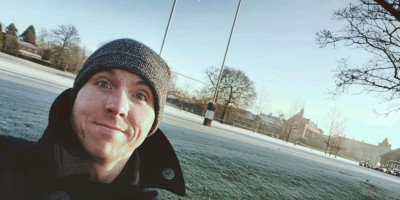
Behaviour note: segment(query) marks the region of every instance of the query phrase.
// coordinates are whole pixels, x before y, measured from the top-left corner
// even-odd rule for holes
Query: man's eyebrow
[[[147,84],[144,80],[140,80],[134,83],[137,83],[135,84],[143,85],[147,86],[150,90],[151,89],[149,85],[150,84]],[[110,73],[108,74],[115,75],[115,70],[113,69],[107,69],[101,72],[103,72]]]
[[[143,85],[145,85],[150,88],[150,87],[145,81],[141,80],[140,80],[136,82],[136,84]]]
[[[115,73],[114,69],[107,69],[102,72],[104,72],[111,73],[109,74],[115,75]]]

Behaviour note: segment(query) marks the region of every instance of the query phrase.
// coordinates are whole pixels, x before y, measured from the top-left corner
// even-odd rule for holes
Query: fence
[[[177,99],[172,98],[168,97],[170,98],[167,98],[167,105],[189,112],[202,116],[204,116],[205,111],[205,107],[203,107],[200,105],[192,103],[184,102]]]

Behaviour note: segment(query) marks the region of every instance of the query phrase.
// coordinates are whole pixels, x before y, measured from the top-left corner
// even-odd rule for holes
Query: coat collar
[[[141,174],[142,186],[146,188],[158,188],[165,189],[181,196],[185,196],[185,186],[183,174],[178,159],[172,146],[163,132],[159,128],[153,135],[146,139],[142,145],[137,149],[141,158]]]
[[[135,150],[128,163],[116,180],[120,180],[124,176],[129,175],[129,184],[136,185],[140,184],[142,188],[158,188],[167,190],[181,196],[185,196],[185,186],[183,174],[178,159],[172,146],[162,131],[159,128],[153,135],[147,138],[139,148]],[[69,96],[72,89],[68,89],[56,98],[50,110],[49,120],[49,124],[40,142],[48,144],[53,144],[54,156],[57,177],[64,177],[79,174],[88,174],[90,169],[89,156],[81,145],[78,139],[73,132],[70,123],[70,119]]]

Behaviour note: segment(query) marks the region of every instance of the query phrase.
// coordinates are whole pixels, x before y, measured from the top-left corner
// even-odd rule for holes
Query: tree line
[[[59,69],[77,73],[90,53],[86,47],[80,45],[80,37],[77,29],[72,25],[61,25],[54,29],[49,30],[45,29],[41,29],[37,35],[33,25],[31,25],[24,30],[21,34],[18,34],[18,30],[15,24],[12,23],[6,26],[3,34],[3,26],[0,22],[0,46],[5,53],[9,52],[18,53],[24,44],[21,43],[24,42],[35,46],[38,50],[36,53],[41,56],[41,60],[48,62],[52,66]]]

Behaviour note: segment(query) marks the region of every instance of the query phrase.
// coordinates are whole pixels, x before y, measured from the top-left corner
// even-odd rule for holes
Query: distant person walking
[[[143,44],[131,39],[119,39],[106,44],[93,53],[84,64],[76,78],[73,87],[65,91],[57,97],[50,109],[48,125],[41,139],[37,142],[32,142],[8,136],[0,136],[0,199],[43,199],[60,200],[91,199],[95,200],[108,199],[157,199],[157,193],[153,188],[165,189],[181,196],[185,196],[185,186],[183,176],[179,162],[171,145],[166,137],[158,127],[164,109],[170,77],[170,72],[169,68],[159,55]]]

